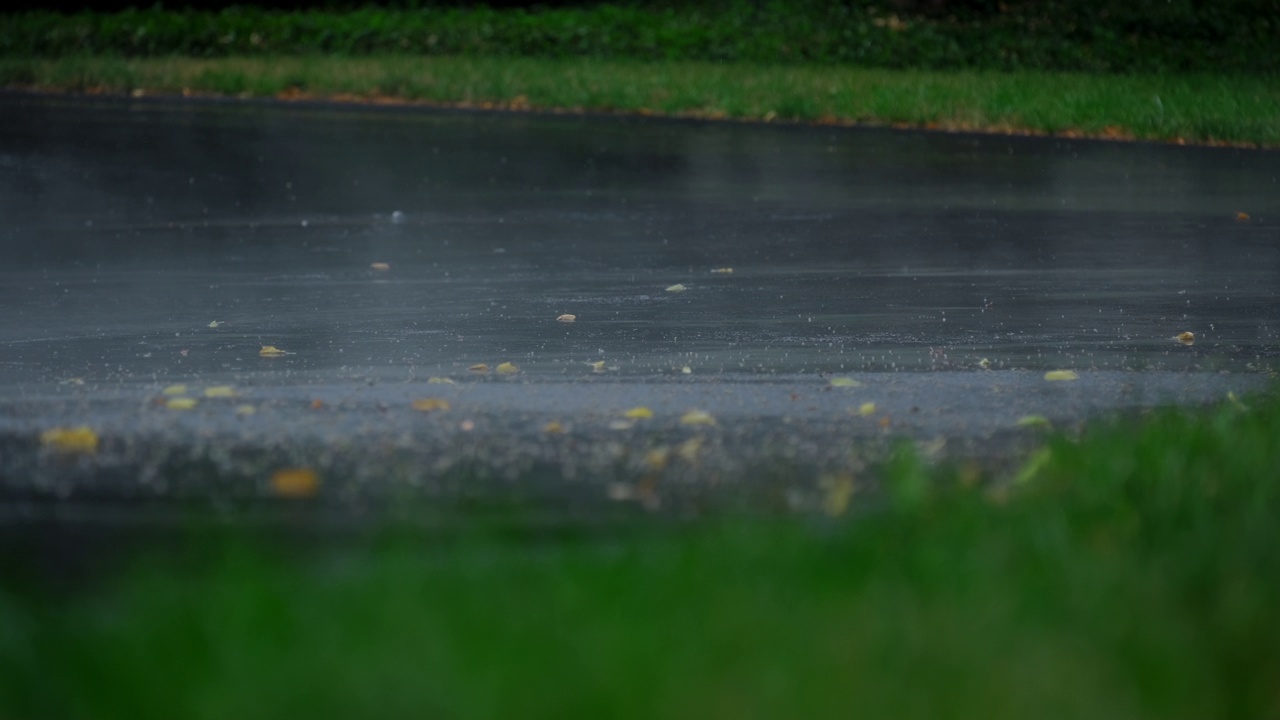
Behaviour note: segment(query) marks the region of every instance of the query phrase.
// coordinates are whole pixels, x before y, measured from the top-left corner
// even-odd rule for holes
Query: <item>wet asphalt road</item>
[[[832,478],[868,478],[895,438],[909,438],[933,455],[1013,464],[1034,438],[1018,421],[1034,414],[1067,428],[1093,416],[1166,403],[1199,403],[1266,387],[1280,363],[1280,152],[892,131],[211,102],[51,98],[0,94],[0,505],[8,519],[51,510],[81,517],[153,517],[190,502],[240,509],[274,506],[273,473],[289,466],[315,469],[319,491],[304,503],[343,512],[424,498],[433,509],[497,502],[550,512],[620,506],[698,512],[710,507],[820,508]],[[50,428],[88,426],[100,440],[94,453],[62,453],[40,439]],[[1052,383],[1044,373],[1067,368],[1079,379]],[[289,353],[264,358],[263,345]]]

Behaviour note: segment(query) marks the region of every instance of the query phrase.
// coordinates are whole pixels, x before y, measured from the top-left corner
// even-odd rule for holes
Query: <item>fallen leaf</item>
[[[658,448],[652,449],[647,452],[645,457],[645,461],[649,468],[656,471],[660,471],[666,468],[670,454],[670,448],[664,446]]]
[[[665,288],[666,292],[677,293],[683,292],[688,289],[682,284],[675,284]]]
[[[272,345],[264,345],[259,352],[259,355],[263,357],[278,357],[291,354]]]
[[[1242,211],[1236,213],[1235,219],[1239,222],[1246,222],[1250,220],[1250,215]]]
[[[550,421],[544,425],[542,429],[544,433],[551,434],[563,434],[565,430],[564,426],[559,421]]]
[[[1183,332],[1175,336],[1175,340],[1181,344],[1188,346],[1194,345],[1195,340],[1195,335],[1191,332]]]
[[[831,387],[844,388],[862,387],[862,383],[851,378],[845,377],[837,377],[830,380]]]
[[[189,410],[194,408],[198,405],[198,400],[194,398],[182,397],[176,397],[168,400],[165,404],[167,408],[174,410]]]
[[[1051,422],[1045,417],[1041,415],[1028,415],[1020,418],[1016,421],[1016,425],[1022,427],[1051,428]]]
[[[683,374],[692,374],[692,371],[693,372],[691,367],[686,365],[681,368],[682,375]]]
[[[439,398],[423,398],[412,401],[411,405],[413,409],[424,412],[441,411],[446,411],[450,409],[449,401]]]
[[[455,384],[455,381],[449,378],[445,377],[436,377],[434,376],[427,379],[427,384]]]
[[[855,488],[853,476],[847,473],[833,475],[825,475],[820,478],[819,485],[823,492],[823,509],[826,514],[832,517],[837,517],[845,513]]]
[[[215,320],[208,323],[207,327],[212,328],[218,328],[224,322]]]
[[[256,408],[252,405],[246,404],[236,406],[235,412],[237,415],[244,416],[252,415],[256,412]]]
[[[95,454],[98,448],[99,438],[95,431],[86,425],[72,428],[53,428],[42,433],[40,439],[42,444],[59,452],[68,453]]]
[[[370,264],[370,268],[375,271],[385,272],[390,270],[390,264],[383,262],[375,262]]]
[[[695,437],[686,441],[679,446],[676,451],[679,456],[688,463],[696,463],[701,448],[704,443],[704,438],[700,437]]]
[[[562,314],[555,319],[559,322],[566,323],[571,323],[576,321],[576,315],[570,314]]]
[[[877,408],[875,402],[863,402],[860,406],[858,411],[860,415],[866,417],[874,414]]]
[[[186,394],[188,389],[185,384],[175,384],[167,387],[162,390],[162,394],[166,396],[177,396]]]
[[[983,358],[978,362],[978,366],[982,369],[989,370],[991,366],[991,362],[988,358]]]
[[[484,363],[479,363],[469,366],[467,371],[478,373],[487,373],[489,370],[489,366]]]
[[[601,360],[588,363],[592,368],[593,372],[600,373],[605,372],[605,361]]]
[[[325,404],[323,400],[319,398],[314,398],[311,402],[309,406],[311,410],[321,410],[325,408]]]
[[[1239,411],[1247,411],[1248,407],[1241,402],[1233,391],[1228,391],[1227,396],[1228,401]]]
[[[237,396],[237,393],[233,387],[229,386],[214,386],[205,389],[203,393],[205,397],[212,398],[233,398]]]
[[[286,468],[275,471],[270,478],[271,490],[278,496],[289,498],[307,498],[315,495],[319,487],[319,475],[311,468]]]
[[[1044,373],[1044,379],[1051,382],[1068,381],[1074,381],[1078,379],[1078,375],[1075,371],[1069,370],[1055,370]]]
[[[625,417],[635,419],[648,419],[653,417],[654,415],[653,411],[647,407],[639,406],[627,410],[624,414]]]
[[[715,425],[716,422],[713,416],[706,412],[701,410],[691,410],[680,417],[680,423],[686,425]]]
[[[733,274],[733,268],[729,267],[722,267],[720,268],[713,268],[710,273],[717,274]]]
[[[519,367],[510,362],[504,362],[496,367],[495,372],[502,374],[513,374],[519,372]]]

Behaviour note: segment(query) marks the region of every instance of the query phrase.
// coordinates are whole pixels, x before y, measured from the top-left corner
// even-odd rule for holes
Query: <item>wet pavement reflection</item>
[[[1263,387],[1280,363],[1280,153],[1070,140],[670,121],[215,102],[158,102],[0,95],[0,427],[10,460],[0,462],[7,488],[47,488],[69,475],[36,448],[38,432],[52,425],[90,423],[116,439],[85,478],[113,463],[136,474],[158,446],[192,448],[192,437],[266,452],[244,470],[251,493],[264,490],[255,473],[286,460],[312,464],[313,443],[364,455],[357,465],[385,473],[391,447],[451,454],[466,436],[514,447],[494,477],[519,477],[535,465],[556,478],[625,464],[617,457],[709,432],[724,454],[689,471],[691,479],[743,473],[768,436],[801,464],[829,470],[848,461],[851,444],[895,435],[981,444],[1015,431],[1019,417],[1040,413],[1061,422],[1161,402],[1200,402]],[[209,401],[181,414],[164,405],[163,387],[235,387],[237,402]],[[642,404],[676,437],[639,436],[619,413]],[[546,427],[553,421],[582,441],[577,449],[546,451]],[[449,413],[414,413],[409,401],[426,396],[448,398]],[[717,426],[691,429],[677,420],[692,407],[713,413]],[[1078,371],[1074,383],[1047,383],[1042,374],[1055,368]],[[506,362],[520,369],[510,377],[467,370]],[[853,377],[859,387],[832,389],[831,377]],[[345,469],[367,487],[376,472]],[[58,492],[81,493],[83,477]],[[263,345],[290,353],[262,358]],[[479,442],[471,460],[493,450]]]

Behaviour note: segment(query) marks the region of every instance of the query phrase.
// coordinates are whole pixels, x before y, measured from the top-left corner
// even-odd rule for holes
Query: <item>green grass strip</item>
[[[1270,146],[1280,145],[1280,85],[1258,77],[1103,75],[1038,72],[953,72],[730,64],[681,61],[604,61],[513,58],[390,56],[369,57],[124,58],[96,57],[52,60],[0,59],[0,86],[117,93],[206,94],[252,97],[282,96],[397,101],[524,109],[630,112],[734,119],[845,122],[968,130],[988,130]]]
[[[0,713],[7,717],[163,718],[578,717],[1158,718],[1162,720],[1273,716],[1280,697],[1280,398],[1273,394],[1198,412],[1160,410],[1141,421],[1095,424],[1078,439],[1053,438],[1012,485],[975,484],[965,473],[928,467],[906,449],[885,467],[892,504],[848,523],[748,520],[588,541],[521,543],[507,539],[395,543],[317,562],[285,562],[235,544],[214,546],[212,565],[146,567],[93,594],[55,603],[13,587],[0,593]]]

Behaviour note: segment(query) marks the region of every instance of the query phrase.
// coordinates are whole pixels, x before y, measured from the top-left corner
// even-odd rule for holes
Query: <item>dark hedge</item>
[[[869,3],[724,2],[658,6],[622,5],[506,9],[438,7],[287,11],[242,7],[213,11],[128,10],[116,13],[23,12],[0,16],[0,57],[53,57],[101,54],[124,56],[213,56],[324,53],[360,55],[383,53],[702,60],[744,62],[842,64],[885,68],[1041,70],[1121,72],[1218,72],[1275,74],[1280,68],[1280,0],[1225,0],[1213,3],[1184,0],[1133,0],[1129,2],[1047,2],[999,5],[981,0],[948,3],[919,0],[873,6]]]

